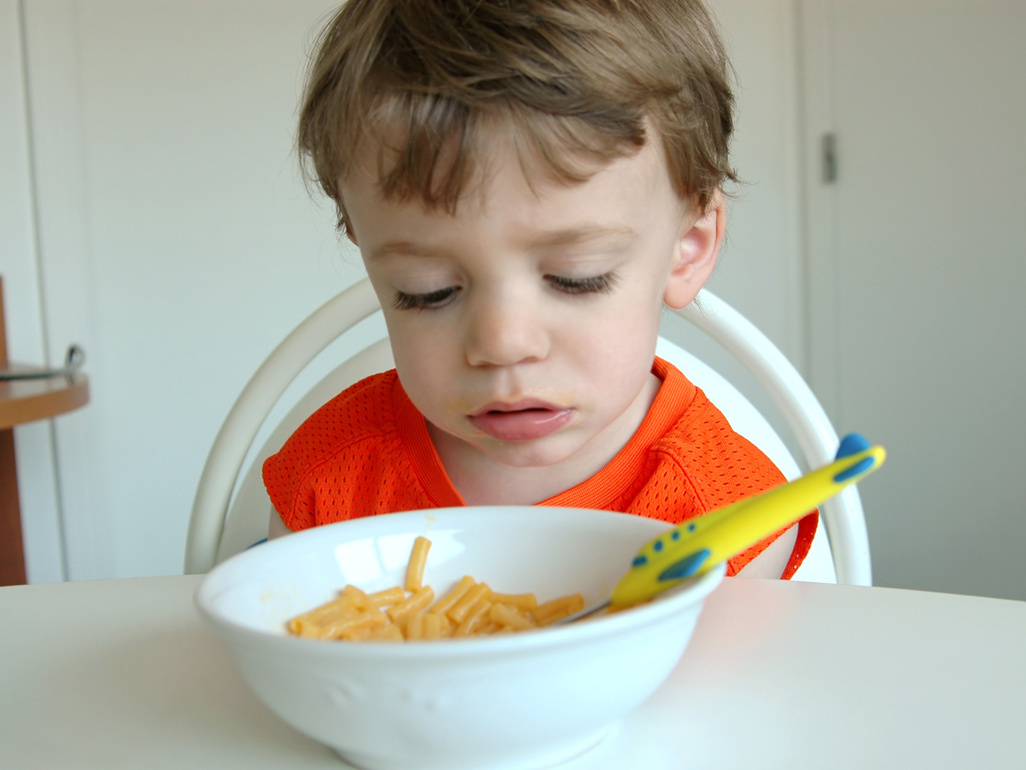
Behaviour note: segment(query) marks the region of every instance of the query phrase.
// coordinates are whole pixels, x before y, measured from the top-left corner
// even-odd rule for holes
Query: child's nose
[[[534,310],[525,304],[507,300],[503,301],[483,301],[471,308],[468,317],[466,355],[468,363],[473,366],[507,366],[542,359],[548,354],[549,340],[543,321]]]

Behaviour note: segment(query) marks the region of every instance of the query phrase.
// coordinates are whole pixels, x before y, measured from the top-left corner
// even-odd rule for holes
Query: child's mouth
[[[535,401],[510,404],[499,404],[489,405],[468,417],[470,422],[480,431],[496,439],[503,441],[527,441],[545,437],[566,425],[572,415],[573,409]]]

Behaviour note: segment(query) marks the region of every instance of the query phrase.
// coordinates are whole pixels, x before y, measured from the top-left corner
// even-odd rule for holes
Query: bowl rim
[[[257,646],[273,646],[278,649],[291,649],[313,655],[359,660],[388,659],[426,660],[488,656],[512,649],[521,652],[578,644],[587,640],[641,629],[702,603],[724,578],[727,564],[721,564],[668,590],[652,601],[609,615],[602,615],[575,623],[541,628],[536,631],[455,639],[396,642],[365,642],[340,644],[332,640],[319,640],[262,630],[225,618],[214,609],[213,603],[226,586],[218,586],[226,574],[238,568],[238,564],[263,558],[254,548],[228,558],[204,575],[193,596],[195,607],[206,621],[233,639]],[[396,525],[413,518],[421,522],[425,515],[458,519],[474,515],[474,508],[536,510],[542,506],[464,506],[466,507],[426,509],[385,514]],[[330,539],[329,532],[367,519],[357,519],[324,525],[293,533],[286,538],[260,545],[259,548],[295,548],[305,539]],[[627,517],[666,525],[668,530],[675,525],[629,513],[566,507],[558,507],[562,511],[584,512],[609,517]],[[556,508],[548,507],[545,514]]]

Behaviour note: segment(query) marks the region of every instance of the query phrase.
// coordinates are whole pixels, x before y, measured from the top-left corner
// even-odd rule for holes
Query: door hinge
[[[822,180],[824,184],[831,184],[837,182],[838,167],[836,139],[836,135],[831,132],[823,135],[821,139],[821,152]]]

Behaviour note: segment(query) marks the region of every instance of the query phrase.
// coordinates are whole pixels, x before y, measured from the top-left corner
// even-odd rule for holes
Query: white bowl
[[[424,580],[440,596],[465,574],[507,593],[535,592],[540,602],[568,593],[582,592],[588,606],[606,599],[642,545],[668,528],[664,522],[621,513],[549,507],[480,507],[429,510],[378,516],[310,529],[257,547],[229,559],[206,576],[195,594],[198,608],[227,641],[249,685],[274,712],[298,730],[330,746],[348,762],[368,770],[475,770],[549,767],[584,752],[599,742],[619,720],[647,699],[672,671],[689,641],[703,601],[722,579],[722,568],[695,579],[645,605],[624,612],[567,625],[509,635],[424,642],[388,643],[327,642],[288,636],[285,620],[332,598],[348,582],[370,591],[402,584],[413,539],[422,534],[432,541]]]

